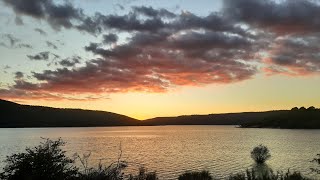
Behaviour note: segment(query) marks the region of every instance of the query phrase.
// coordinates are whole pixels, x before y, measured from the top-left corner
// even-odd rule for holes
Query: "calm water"
[[[300,170],[305,174],[311,176],[309,168],[313,166],[309,161],[318,153],[320,153],[320,130],[290,130],[268,129],[242,129],[231,126],[157,126],[155,127],[113,127],[91,128],[37,128],[15,129],[0,129],[0,160],[4,160],[5,156],[15,152],[19,152],[24,150],[25,146],[31,146],[36,145],[41,141],[40,137],[51,138],[55,139],[60,137],[67,142],[65,149],[71,155],[76,152],[80,154],[90,152],[92,153],[90,162],[92,166],[96,165],[98,159],[104,158],[105,163],[109,163],[117,160],[120,142],[123,150],[122,159],[128,161],[131,165],[127,171],[136,171],[139,165],[144,165],[147,169],[157,171],[161,179],[172,179],[176,178],[178,174],[187,170],[208,170],[217,177],[224,177],[232,172],[240,172],[252,166],[252,161],[250,157],[250,152],[253,147],[260,144],[268,145],[273,157],[268,161],[268,165],[275,170],[281,170],[285,171],[289,168],[293,170]]]

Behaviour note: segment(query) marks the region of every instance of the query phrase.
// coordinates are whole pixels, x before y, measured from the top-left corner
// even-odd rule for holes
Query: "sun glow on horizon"
[[[318,84],[311,82],[318,81],[320,85],[320,78],[316,77],[310,79],[308,78],[299,79],[279,76],[277,77],[260,76],[254,79],[234,84],[224,85],[223,84],[206,86],[201,88],[197,87],[186,87],[172,92],[164,93],[123,93],[111,94],[109,99],[100,99],[92,101],[72,101],[68,100],[52,101],[21,101],[22,104],[27,104],[56,107],[59,108],[77,108],[93,110],[101,110],[121,114],[141,120],[157,117],[186,115],[199,114],[226,113],[239,112],[266,111],[271,110],[290,109],[296,106],[303,106],[307,107],[312,106],[320,107],[320,102],[316,99],[320,99],[318,92]]]
[[[289,109],[295,106],[320,106],[320,70],[319,55],[320,43],[318,17],[306,9],[320,10],[320,5],[312,1],[282,1],[266,0],[266,4],[259,1],[250,1],[249,7],[245,0],[241,1],[223,0],[212,1],[206,0],[181,2],[177,0],[167,1],[130,1],[126,2],[113,0],[107,1],[36,1],[31,4],[26,1],[0,1],[0,23],[7,25],[0,28],[0,52],[1,56],[0,69],[0,98],[29,104],[65,108],[77,108],[108,111],[126,115],[140,120],[160,116],[168,116],[253,111],[261,111],[279,109]],[[262,19],[260,12],[266,12]]]

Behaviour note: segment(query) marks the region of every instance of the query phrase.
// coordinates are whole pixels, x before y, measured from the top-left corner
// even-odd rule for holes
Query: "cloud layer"
[[[267,0],[225,0],[221,11],[212,13],[206,16],[200,16],[187,11],[177,14],[165,9],[156,9],[152,7],[132,7],[128,13],[121,15],[111,14],[105,15],[97,13],[93,16],[88,16],[84,14],[82,9],[76,8],[70,3],[56,5],[52,0],[39,0],[32,3],[21,0],[2,0],[19,15],[24,15],[46,21],[56,30],[73,28],[96,35],[101,42],[90,42],[83,48],[87,53],[91,53],[95,58],[86,61],[79,67],[82,58],[77,56],[67,58],[57,62],[61,67],[40,72],[32,72],[33,82],[28,82],[18,73],[14,84],[6,89],[0,90],[0,96],[7,98],[36,98],[55,99],[80,97],[84,99],[93,95],[102,95],[113,93],[138,91],[143,92],[166,92],[182,86],[202,86],[217,83],[232,83],[250,79],[258,73],[265,73],[269,75],[280,74],[293,76],[310,75],[317,75],[320,71],[320,56],[319,52],[320,44],[319,32],[320,26],[320,6],[318,1],[296,0],[289,0],[278,2]],[[45,51],[38,54],[27,56],[32,60],[48,60],[50,53]],[[122,32],[130,35],[125,42],[119,42],[119,37]],[[57,49],[55,45],[48,41],[47,45],[52,48]],[[44,31],[34,29],[41,34],[45,35]]]

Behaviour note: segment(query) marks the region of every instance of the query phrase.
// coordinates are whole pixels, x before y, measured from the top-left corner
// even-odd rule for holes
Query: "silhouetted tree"
[[[251,158],[258,164],[262,164],[271,157],[271,155],[268,148],[265,146],[261,144],[260,145],[254,148],[251,152]]]
[[[300,109],[297,107],[293,107],[291,110],[295,111]]]
[[[74,178],[79,170],[73,165],[74,160],[66,157],[65,152],[60,147],[66,144],[60,139],[54,141],[47,139],[38,146],[33,148],[26,148],[26,152],[22,153],[18,153],[7,157],[5,161],[7,163],[3,170],[5,171],[0,174],[0,179],[9,180],[44,180],[42,179],[51,180],[66,180]]]
[[[310,108],[309,106],[307,110],[315,110],[317,109],[313,106],[310,106]]]
[[[305,110],[307,109],[303,106],[298,109],[300,110]]]

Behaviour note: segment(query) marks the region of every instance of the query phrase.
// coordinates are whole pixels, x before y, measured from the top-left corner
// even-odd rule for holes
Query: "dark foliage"
[[[271,157],[271,155],[268,148],[267,147],[263,145],[260,145],[256,147],[251,151],[251,158],[258,164],[262,164]]]
[[[305,177],[299,172],[290,172],[289,170],[285,173],[277,172],[279,173],[274,173],[271,171],[269,171],[269,173],[261,175],[262,176],[257,176],[257,173],[252,169],[250,170],[245,171],[247,172],[239,173],[234,175],[230,175],[228,179],[229,180],[312,180]]]
[[[243,123],[242,122],[241,127],[258,128],[269,128],[302,129],[320,129],[320,110],[312,106],[308,108],[307,109],[303,107],[302,107],[298,109],[297,107],[291,109],[291,111],[284,111],[283,113],[279,114],[274,114],[270,116],[268,116],[263,119],[258,120],[251,122]]]
[[[33,148],[26,148],[26,152],[14,154],[6,158],[6,165],[0,175],[0,180],[125,180],[157,180],[158,178],[156,172],[147,172],[144,167],[140,167],[138,175],[126,175],[122,172],[127,166],[126,162],[121,160],[122,151],[120,145],[120,153],[117,161],[107,166],[102,165],[101,160],[97,168],[89,167],[88,162],[91,153],[82,155],[82,157],[77,154],[74,155],[74,158],[69,158],[64,154],[67,153],[60,148],[66,144],[60,139],[54,141],[46,138],[40,145]],[[79,160],[82,165],[81,170],[74,165],[76,160]]]
[[[104,166],[100,159],[99,165],[98,163],[98,168],[94,168],[90,167],[88,161],[90,157],[91,153],[85,154],[84,153],[82,157],[76,153],[74,156],[76,160],[79,160],[82,166],[82,171],[78,171],[78,178],[76,179],[83,180],[120,180],[124,179],[124,175],[123,171],[127,166],[127,162],[121,160],[122,154],[121,143],[120,145],[120,150],[119,148],[120,153],[117,161],[112,163],[108,166]]]
[[[97,169],[93,168],[90,168],[83,172],[79,172],[77,177],[76,180],[122,180],[124,179],[124,175],[123,171],[127,166],[127,164],[123,162],[122,162],[118,164],[111,164],[110,166],[106,167],[105,167],[101,164],[99,164]]]
[[[129,176],[128,180],[158,180],[158,178],[156,172],[147,172],[147,171],[144,167],[140,167],[139,170],[139,171],[138,175],[129,175]]]
[[[311,162],[316,163],[314,164],[319,167],[314,168],[311,168],[311,171],[316,173],[319,174],[320,174],[320,166],[319,168],[320,164],[320,154],[317,154],[317,158],[316,156]]]
[[[213,180],[213,178],[208,171],[202,171],[198,172],[194,171],[192,172],[186,172],[178,177],[178,180]]]
[[[38,146],[33,148],[26,148],[26,152],[22,153],[18,153],[7,157],[6,161],[6,165],[4,168],[4,172],[0,173],[0,178],[4,180],[44,180],[42,179],[51,180],[64,180],[73,179],[77,174],[78,170],[73,164],[73,160],[65,156],[65,152],[61,148],[65,143],[60,139],[54,141],[47,139]]]

